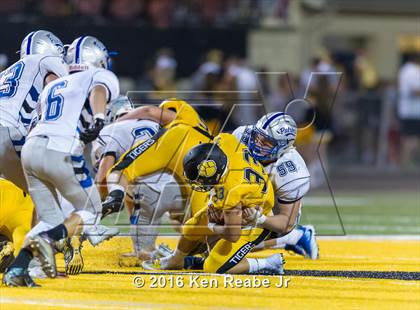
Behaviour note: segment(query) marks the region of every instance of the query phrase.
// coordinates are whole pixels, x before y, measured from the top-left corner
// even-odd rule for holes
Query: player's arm
[[[108,193],[106,176],[108,171],[110,170],[115,163],[115,156],[111,155],[106,155],[101,159],[100,163],[97,174],[96,173],[95,181],[99,190],[100,195],[102,200],[103,199],[104,199]]]
[[[271,216],[267,216],[261,215],[257,220],[256,224],[260,227],[276,232],[282,235],[284,235],[291,231],[294,227],[296,223],[296,220],[298,216],[301,205],[301,199],[292,203],[284,203],[280,204],[279,209],[279,213],[275,215]]]
[[[167,109],[163,109],[159,107],[155,106],[147,105],[148,106],[143,106],[135,109],[131,111],[122,117],[117,120],[120,121],[131,119],[146,119],[154,121],[160,124],[160,126],[164,126],[168,124],[173,121],[176,117],[176,112]]]
[[[99,84],[93,87],[91,91],[89,96],[89,100],[94,116],[94,123],[93,127],[89,128],[84,132],[80,134],[80,139],[86,144],[87,144],[95,140],[104,126],[105,122],[105,115],[106,107],[108,100],[108,95],[107,90],[104,86]]]
[[[209,228],[213,231],[215,235],[217,235],[226,240],[230,242],[235,242],[239,240],[241,233],[242,213],[242,209],[240,205],[239,205],[231,209],[223,210],[224,225],[220,225],[210,222],[209,223]],[[209,216],[209,221],[211,220],[211,216]]]
[[[44,82],[44,86],[55,80],[59,78],[57,75],[51,72],[49,72],[45,78]]]
[[[53,81],[68,74],[68,68],[62,57],[56,56],[47,56],[42,59],[40,66],[41,65],[42,70],[46,70],[43,72],[46,72],[44,79],[44,86]]]

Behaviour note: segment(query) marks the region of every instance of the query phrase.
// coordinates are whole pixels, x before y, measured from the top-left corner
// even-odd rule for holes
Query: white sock
[[[268,263],[267,259],[263,258],[247,258],[247,260],[249,264],[249,273],[252,273],[257,272],[268,267]]]
[[[278,246],[285,244],[292,245],[296,245],[299,240],[302,236],[303,235],[303,231],[299,229],[295,228],[293,230],[284,236],[276,239],[277,245]]]

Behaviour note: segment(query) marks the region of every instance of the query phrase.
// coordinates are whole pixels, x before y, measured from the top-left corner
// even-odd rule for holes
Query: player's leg
[[[29,234],[29,237],[25,240],[24,245],[4,276],[2,281],[8,286],[37,286],[28,275],[28,267],[31,260],[36,257],[40,260],[44,273],[51,277],[55,277],[56,273],[55,256],[51,245],[52,243],[50,236],[61,235],[61,231],[53,228],[42,233],[43,235],[38,234],[33,236]],[[32,191],[32,197],[36,205],[38,204],[39,208],[37,212],[40,219],[44,219],[46,223],[49,223],[49,227],[54,226],[61,222],[65,219],[59,211],[55,195],[55,190],[31,175],[28,175],[28,182],[30,191]],[[49,208],[44,207],[49,206]]]
[[[64,198],[74,207],[74,211],[70,215],[64,222],[67,232],[67,237],[78,236],[83,232],[87,237],[91,244],[95,246],[101,242],[110,238],[119,232],[117,229],[99,229],[102,225],[98,225],[101,215],[101,202],[99,193],[87,168],[86,168],[83,156],[70,156],[66,155],[64,160],[59,163],[59,168],[60,174],[55,171],[50,171],[50,177],[56,180],[55,184],[57,189]],[[61,157],[64,156],[60,153],[52,151],[51,156]]]
[[[208,228],[207,207],[204,207],[185,223],[182,229],[182,235],[173,254],[167,257],[162,258],[157,262],[145,262],[142,266],[146,269],[162,269],[175,270],[184,268],[184,259],[200,244],[206,241],[207,236],[212,236],[213,232]]]
[[[255,248],[257,250],[273,248],[284,249],[314,260],[319,258],[319,253],[318,246],[316,241],[316,237],[315,228],[311,225],[298,225],[301,215],[301,208],[299,211],[294,222],[293,228],[289,232],[284,235],[279,237],[276,233],[272,233],[269,239],[258,244]]]
[[[255,245],[259,243],[267,237],[269,233],[269,231],[258,228],[247,230],[243,230],[240,238],[237,242],[232,243],[223,239],[219,240],[211,251],[204,263],[204,272],[231,273],[235,274],[240,273],[268,273],[279,274],[283,272],[283,260],[281,254],[276,254],[266,258],[245,258]]]
[[[11,127],[0,127],[0,174],[3,174],[5,178],[9,180],[24,191],[28,192],[27,184],[25,178],[19,157],[17,151],[21,148],[25,141],[25,137],[16,129]]]

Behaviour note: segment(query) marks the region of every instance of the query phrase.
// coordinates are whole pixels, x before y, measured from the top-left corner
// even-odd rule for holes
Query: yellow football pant
[[[269,231],[261,228],[251,228],[241,230],[241,235],[238,241],[233,243],[223,239],[219,239],[211,250],[208,257],[205,259],[203,270],[209,273],[225,273],[240,262],[254,247],[265,239],[269,235]],[[183,228],[183,235],[186,239],[194,241],[194,240],[204,242],[206,238],[215,234],[208,228],[207,206],[198,212],[189,220],[185,224]]]
[[[30,197],[12,183],[2,179],[0,182],[0,234],[6,236],[9,240],[13,242],[14,250],[14,255],[16,256],[21,248],[26,235],[29,231],[31,229],[34,206]]]

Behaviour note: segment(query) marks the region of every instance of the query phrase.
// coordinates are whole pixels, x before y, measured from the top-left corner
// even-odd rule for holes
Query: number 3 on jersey
[[[6,97],[7,98],[13,97],[16,94],[17,88],[19,84],[19,80],[22,74],[24,66],[24,62],[17,62],[17,63],[8,69],[4,71],[0,74],[0,98]]]
[[[52,86],[48,93],[47,102],[47,109],[46,113],[45,120],[50,121],[56,120],[61,116],[63,107],[64,100],[63,95],[59,94],[59,90],[64,88],[67,86],[67,82],[68,81],[64,80]]]

